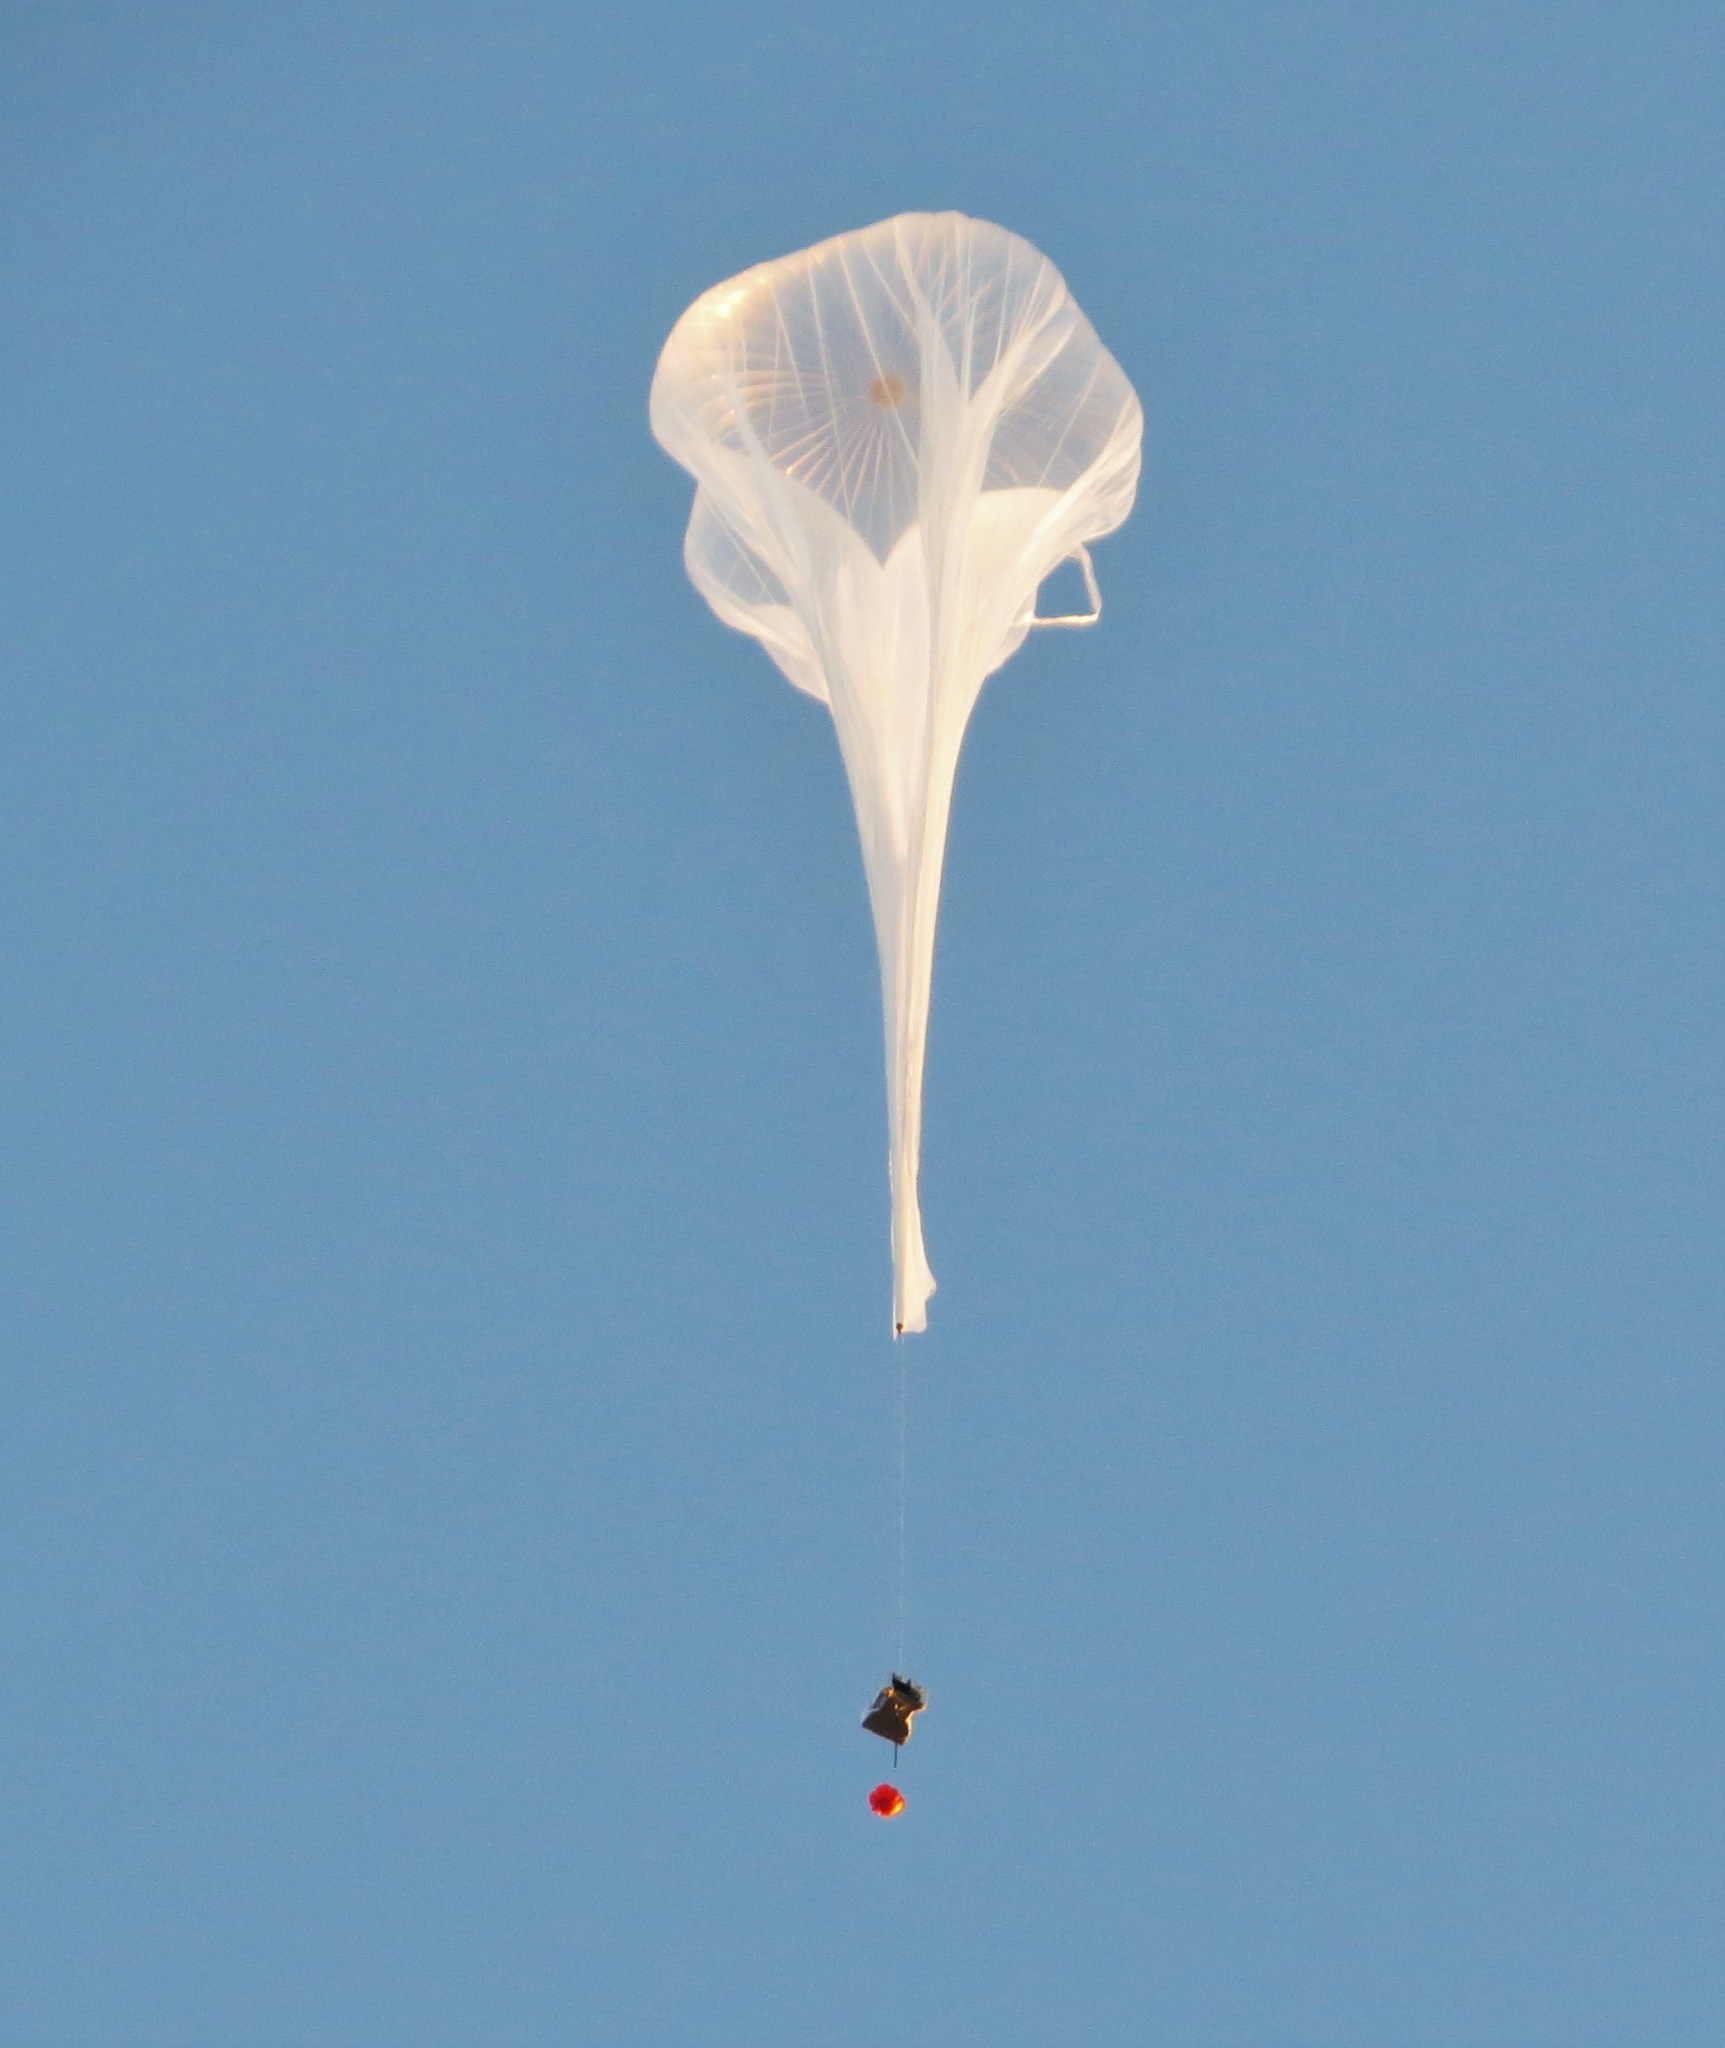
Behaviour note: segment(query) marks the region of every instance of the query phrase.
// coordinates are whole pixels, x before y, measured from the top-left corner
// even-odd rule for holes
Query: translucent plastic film
[[[934,1281],[925,1256],[917,1193],[924,1066],[935,928],[951,796],[963,733],[984,679],[1013,653],[1033,624],[1088,624],[1101,608],[1085,544],[1120,525],[1135,497],[1143,419],[1134,392],[1047,260],[1003,229],[953,214],[907,214],[747,271],[703,294],[677,323],[662,353],[650,396],[654,436],[698,483],[684,551],[690,577],[723,621],[758,638],[792,683],[830,706],[855,806],[880,958],[886,1035],[896,1331],[922,1330]],[[1065,558],[1078,558],[1092,599],[1087,614],[1038,621],[1036,590]]]

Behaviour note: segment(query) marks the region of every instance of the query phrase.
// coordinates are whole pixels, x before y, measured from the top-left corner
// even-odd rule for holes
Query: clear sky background
[[[1725,2037],[1721,1621],[1722,377],[1724,15],[1715,4],[815,5],[8,7],[0,17],[0,959],[0,1644],[0,2041],[13,2045],[481,2044],[1247,2048],[1705,2043]],[[887,1752],[855,1725],[893,1655],[889,1287],[879,1006],[859,858],[828,719],[705,610],[680,568],[690,486],[647,436],[652,364],[682,307],[734,270],[904,209],[954,207],[1009,225],[1049,254],[1142,394],[1150,427],[1139,511],[1097,554],[1107,613],[1095,633],[1037,636],[985,690],[960,776],[935,992],[923,1197],[939,1291],[911,1367],[909,1665],[931,1690],[891,1827],[864,1809]]]

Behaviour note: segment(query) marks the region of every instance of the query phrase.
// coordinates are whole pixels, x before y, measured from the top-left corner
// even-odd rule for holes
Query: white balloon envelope
[[[1115,529],[1130,512],[1139,473],[1142,414],[1135,394],[1050,263],[1022,239],[996,226],[952,214],[907,214],[756,267],[702,294],[676,324],[657,365],[649,409],[654,436],[698,483],[684,550],[689,575],[721,620],[758,638],[792,683],[830,706],[855,807],[880,957],[887,1045],[895,1332],[923,1330],[934,1281],[925,1256],[917,1195],[922,1087],[937,910],[951,796],[963,735],[983,680],[1016,650],[1033,624],[1091,624],[1101,608],[1085,544]],[[1040,620],[1034,607],[1041,582],[1069,557],[1082,566],[1092,609],[1078,616]]]

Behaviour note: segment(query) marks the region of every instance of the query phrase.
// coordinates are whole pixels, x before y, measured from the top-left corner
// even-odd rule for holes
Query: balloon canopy
[[[1101,609],[1085,544],[1119,526],[1134,501],[1143,421],[1137,398],[1048,260],[1004,229],[950,213],[904,215],[749,270],[701,295],[677,323],[661,355],[650,396],[653,434],[698,483],[684,549],[689,576],[721,619],[758,639],[793,684],[830,706],[856,811],[880,959],[887,1045],[895,1332],[923,1330],[934,1281],[925,1256],[918,1198],[923,1075],[936,918],[951,795],[963,733],[983,682],[1038,624],[1090,624]],[[1083,568],[1092,609],[1074,617],[1038,619],[1037,588],[1069,557]]]
[[[897,1817],[905,1809],[905,1800],[897,1788],[889,1783],[883,1782],[875,1787],[869,1796],[869,1805],[876,1815],[883,1818]]]

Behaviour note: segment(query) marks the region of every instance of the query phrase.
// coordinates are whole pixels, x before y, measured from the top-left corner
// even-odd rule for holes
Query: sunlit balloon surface
[[[650,394],[653,433],[698,482],[684,552],[690,576],[722,620],[758,638],[792,683],[830,706],[855,806],[879,950],[887,1044],[895,1332],[923,1330],[934,1281],[925,1253],[918,1198],[923,1081],[935,931],[951,795],[964,732],[984,679],[1014,652],[1034,624],[1090,624],[1100,608],[1085,544],[1117,528],[1133,505],[1143,421],[1134,391],[1045,257],[1005,229],[949,213],[904,215],[759,266],[704,293],[679,320],[663,351]],[[1037,619],[1037,588],[1067,558],[1080,560],[1093,608],[1077,618]]]

